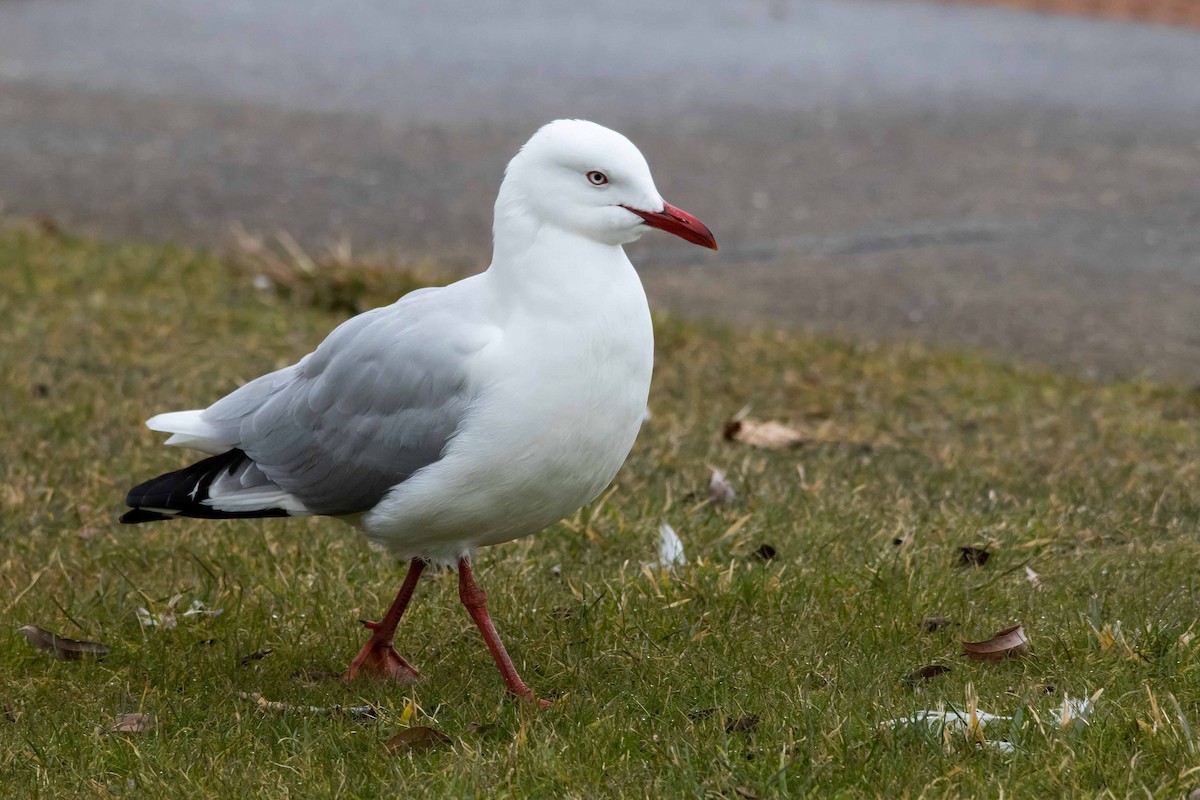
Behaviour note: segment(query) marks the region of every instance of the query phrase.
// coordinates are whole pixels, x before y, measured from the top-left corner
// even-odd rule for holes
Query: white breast
[[[559,302],[556,313],[527,313],[520,309],[506,317],[501,340],[481,355],[477,368],[483,384],[478,400],[442,458],[397,487],[360,521],[369,537],[403,558],[421,556],[440,561],[450,560],[475,547],[499,543],[536,532],[570,514],[604,490],[628,455],[644,415],[652,371],[653,335],[644,292],[631,266],[615,275],[607,274],[604,286],[583,287],[577,302]]]

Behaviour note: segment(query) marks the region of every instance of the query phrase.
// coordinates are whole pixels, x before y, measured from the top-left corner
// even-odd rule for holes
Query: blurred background
[[[0,218],[43,217],[73,233],[234,247],[238,231],[270,236],[283,232],[316,251],[339,242],[398,264],[432,258],[452,272],[475,272],[488,262],[492,204],[505,162],[540,124],[558,117],[590,118],[628,134],[646,154],[664,197],[707,221],[722,243],[715,256],[653,236],[632,248],[654,303],[675,313],[790,327],[868,339],[916,339],[1103,378],[1135,376],[1192,383],[1200,365],[1200,26],[1197,0],[1011,0],[1007,2],[933,3],[899,0],[617,0],[595,5],[537,0],[456,4],[317,0],[107,0],[0,0]]]

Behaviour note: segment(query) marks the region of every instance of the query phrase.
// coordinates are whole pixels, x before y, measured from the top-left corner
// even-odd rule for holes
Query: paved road
[[[1137,374],[1193,382],[1200,370],[1200,43],[1197,31],[885,0],[755,0],[702,4],[687,0],[441,4],[380,0],[349,5],[331,0],[177,0],[173,3],[0,0],[0,199],[7,214],[49,213],[69,226],[107,234],[225,243],[234,222],[254,231],[287,230],[312,246],[340,237],[402,259],[432,255],[464,271],[486,262],[491,200],[505,160],[539,122],[561,116],[591,117],[629,132],[647,154],[664,195],[712,224],[723,246],[715,257],[660,241],[637,246],[655,302],[683,312],[783,324],[864,337],[910,337],[1066,367],[1085,374]]]

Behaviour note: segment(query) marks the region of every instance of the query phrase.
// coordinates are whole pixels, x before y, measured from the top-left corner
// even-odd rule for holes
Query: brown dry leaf
[[[155,727],[155,721],[150,715],[139,713],[128,713],[119,715],[105,730],[110,733],[147,733]]]
[[[783,424],[771,421],[764,422],[748,418],[733,420],[726,423],[723,433],[725,440],[736,441],[762,448],[780,450],[801,446],[806,441],[806,437],[798,431]]]
[[[960,554],[960,564],[964,566],[982,566],[986,564],[990,557],[990,552],[983,548],[965,546],[959,548]]]
[[[53,633],[32,625],[27,625],[20,628],[19,632],[23,633],[32,646],[50,653],[55,658],[61,660],[76,660],[88,655],[101,658],[109,652],[110,648],[106,645],[95,642],[75,640],[59,636]]]
[[[930,664],[922,667],[906,676],[904,682],[910,684],[914,684],[937,676],[952,671],[949,667],[937,664]]]
[[[419,752],[452,743],[450,737],[434,729],[423,726],[416,726],[404,730],[392,737],[386,742],[385,747],[389,752],[397,753],[406,752]]]
[[[1029,642],[1022,625],[1018,624],[1000,631],[988,640],[979,642],[962,642],[965,655],[979,662],[995,664],[1008,658],[1023,656],[1029,652]]]

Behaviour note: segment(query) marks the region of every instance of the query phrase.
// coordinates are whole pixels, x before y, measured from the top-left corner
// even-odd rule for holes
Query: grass
[[[1131,383],[1099,385],[965,356],[658,320],[653,415],[611,492],[576,516],[534,537],[480,553],[478,575],[518,666],[534,689],[561,699],[545,714],[509,699],[458,599],[452,574],[433,575],[420,586],[397,645],[429,677],[415,688],[332,680],[363,641],[357,619],[379,615],[403,573],[338,521],[185,522],[124,528],[114,522],[126,487],[186,460],[140,425],[150,413],[200,404],[306,352],[356,304],[385,303],[413,282],[403,274],[331,264],[320,268],[335,289],[273,291],[253,286],[262,259],[224,259],[173,247],[98,243],[20,229],[0,233],[0,420],[0,610],[0,791],[0,797],[329,796],[395,797],[1182,796],[1200,783],[1200,643],[1198,630],[1200,395],[1186,388]],[[983,731],[1016,747],[1004,754],[965,735],[880,726],[921,709],[965,709],[971,696],[987,711],[1022,718]],[[743,408],[802,429],[814,442],[784,453],[723,441],[722,423]],[[15,628],[26,623],[112,646],[106,659],[60,662],[29,646]],[[959,644],[1021,621],[1032,643],[1028,656],[993,665],[966,660]],[[425,752],[389,753],[383,744],[408,724],[433,726],[453,742]],[[299,706],[375,705],[378,719],[261,710],[239,692]],[[662,520],[678,530],[690,560],[672,573],[650,568]],[[1061,701],[1102,691],[1088,725],[1064,730],[1050,720]],[[197,599],[222,615],[184,618],[167,630],[140,625],[137,609],[178,615]],[[727,471],[739,497],[727,507],[705,503],[710,463]],[[121,713],[148,713],[156,727],[143,734],[96,732]],[[982,568],[959,565],[959,546],[985,546],[993,555]],[[903,677],[930,663],[952,671],[911,685]],[[351,285],[350,306],[316,301]],[[951,623],[924,633],[921,620],[937,614]],[[778,552],[772,561],[753,556],[766,543]]]

